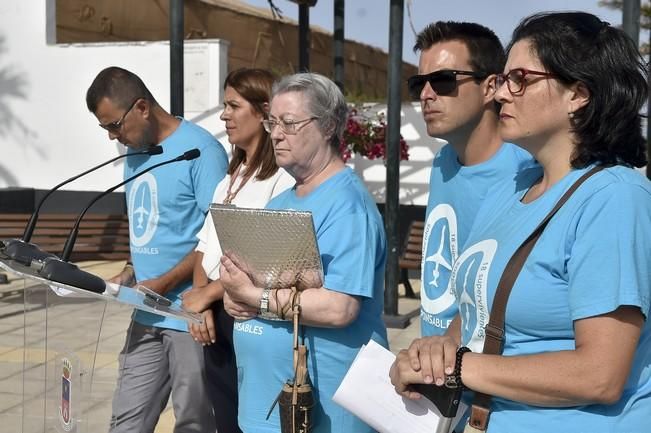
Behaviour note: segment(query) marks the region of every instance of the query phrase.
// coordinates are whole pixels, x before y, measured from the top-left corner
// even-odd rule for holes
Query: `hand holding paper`
[[[451,427],[457,424],[467,407],[461,402],[456,417],[452,420],[442,416],[434,404],[425,398],[417,400],[411,400],[404,398],[396,393],[389,379],[389,370],[395,358],[392,353],[372,340],[361,349],[333,398],[336,403],[344,407],[381,433],[418,433],[449,432]]]

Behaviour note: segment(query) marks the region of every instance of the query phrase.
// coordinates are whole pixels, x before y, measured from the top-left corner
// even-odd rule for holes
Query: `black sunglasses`
[[[456,90],[458,85],[456,75],[464,75],[473,77],[476,79],[485,79],[489,74],[480,72],[456,70],[445,69],[422,75],[417,75],[410,77],[407,81],[410,97],[416,100],[420,100],[420,95],[426,83],[429,83],[436,94],[443,96],[451,94]]]
[[[127,115],[134,107],[137,102],[142,98],[138,97],[132,102],[128,108],[120,118],[119,120],[106,124],[99,123],[100,127],[110,132],[118,132],[122,127],[124,121]]]

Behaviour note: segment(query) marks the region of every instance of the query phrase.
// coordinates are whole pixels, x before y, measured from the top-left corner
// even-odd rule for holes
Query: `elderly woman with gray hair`
[[[308,368],[317,401],[313,414],[313,433],[336,432],[372,432],[371,428],[332,401],[333,395],[362,345],[372,339],[387,346],[386,330],[382,320],[386,244],[383,224],[375,203],[364,185],[351,169],[346,167],[338,151],[346,120],[347,108],[343,95],[332,81],[318,74],[302,73],[285,77],[274,85],[269,118],[262,122],[271,135],[277,164],[295,177],[296,186],[280,194],[266,206],[270,209],[290,209],[312,212],[325,278],[322,286],[303,288],[300,299],[302,332],[308,351]],[[223,257],[221,276],[226,292],[224,298],[225,310],[237,319],[234,328],[234,339],[238,368],[239,392],[239,424],[244,432],[278,432],[280,424],[276,408],[267,420],[267,414],[284,382],[293,376],[292,343],[293,328],[291,322],[267,320],[257,315],[261,310],[281,315],[285,314],[292,292],[291,288],[280,289],[270,295],[264,288],[255,286],[246,273],[227,257]]]

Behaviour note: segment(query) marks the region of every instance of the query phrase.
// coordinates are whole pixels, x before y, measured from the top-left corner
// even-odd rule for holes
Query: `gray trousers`
[[[113,400],[110,433],[153,433],[160,415],[166,406],[171,392],[175,419],[174,433],[215,433],[216,429],[212,406],[206,390],[204,362],[202,346],[194,341],[189,333],[168,329],[146,326],[132,321],[127,334],[127,340],[123,349],[119,356],[119,377]]]

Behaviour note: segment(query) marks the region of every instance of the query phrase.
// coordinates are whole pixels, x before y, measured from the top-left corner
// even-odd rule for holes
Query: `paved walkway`
[[[132,310],[120,305],[89,298],[62,298],[38,285],[23,281],[10,274],[10,284],[0,286],[0,431],[7,432],[39,433],[64,430],[62,425],[56,430],[43,425],[44,414],[48,424],[60,424],[59,411],[68,405],[62,398],[62,375],[69,370],[72,384],[68,400],[73,414],[82,407],[88,415],[79,421],[87,432],[104,432],[110,416],[110,403],[117,376],[117,356],[124,343],[126,329]],[[394,353],[405,347],[421,333],[417,316],[406,329],[389,329],[389,344]],[[123,262],[85,262],[83,268],[105,278],[113,276],[122,268]],[[167,406],[154,433],[172,433],[174,420],[171,407]],[[406,314],[418,308],[419,301],[401,297],[399,301],[399,314]],[[418,291],[419,285],[414,280],[414,289]]]

